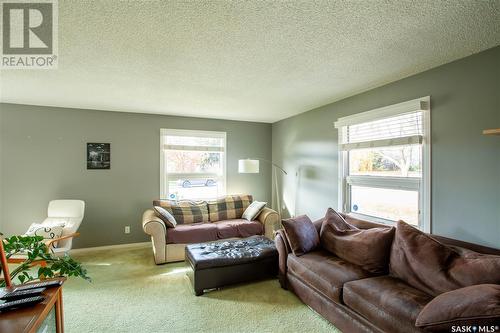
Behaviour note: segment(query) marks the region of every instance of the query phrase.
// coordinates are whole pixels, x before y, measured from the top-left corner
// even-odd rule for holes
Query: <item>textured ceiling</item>
[[[492,47],[500,44],[500,1],[438,1],[432,0],[410,1],[105,1],[59,0],[59,66],[57,70],[5,70],[0,73],[0,100],[4,102],[134,112],[273,122]]]

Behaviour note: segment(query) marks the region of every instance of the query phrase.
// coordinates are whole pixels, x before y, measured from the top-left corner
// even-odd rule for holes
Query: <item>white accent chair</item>
[[[63,255],[72,249],[72,239],[80,234],[77,231],[83,220],[85,208],[85,202],[81,200],[53,200],[49,202],[48,209],[48,217],[41,224],[51,224],[63,221],[64,225],[62,236],[56,239],[50,240],[47,244],[50,250],[57,255]]]
[[[71,250],[73,238],[79,235],[77,231],[84,217],[85,202],[81,200],[53,200],[49,202],[48,209],[48,216],[41,224],[52,225],[50,224],[64,223],[63,231],[61,236],[57,238],[48,240],[45,243],[50,251],[57,256],[62,256]],[[8,263],[20,263],[26,260],[26,255],[22,254],[17,254],[7,259]],[[46,263],[42,261],[40,265],[45,267]]]

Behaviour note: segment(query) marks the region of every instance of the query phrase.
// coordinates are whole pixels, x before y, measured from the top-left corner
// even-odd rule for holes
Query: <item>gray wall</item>
[[[292,213],[306,213],[315,219],[324,214],[327,207],[337,207],[338,174],[337,131],[332,124],[337,118],[429,95],[431,96],[432,156],[432,233],[500,248],[500,137],[482,136],[482,129],[500,127],[500,46],[478,54],[319,108],[273,124],[273,160],[289,171],[289,176],[282,178],[287,208]]]
[[[49,200],[61,198],[85,199],[87,205],[86,216],[80,229],[81,236],[75,240],[75,247],[84,247],[148,241],[140,226],[142,212],[151,206],[151,201],[159,196],[159,142],[160,128],[210,130],[227,132],[227,193],[252,193],[257,200],[270,201],[271,168],[261,164],[261,174],[237,174],[237,160],[246,157],[256,157],[271,159],[271,124],[153,115],[6,104],[0,104],[1,130],[0,152],[1,202],[0,226],[5,234],[23,233],[32,222],[41,221],[46,215],[47,204]],[[86,142],[111,142],[111,170],[86,170]],[[131,234],[124,234],[125,225],[131,225]]]

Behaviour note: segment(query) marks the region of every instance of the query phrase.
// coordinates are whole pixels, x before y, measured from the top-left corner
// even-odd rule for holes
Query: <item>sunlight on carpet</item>
[[[154,264],[150,247],[141,246],[135,248],[89,251],[73,254],[74,258],[82,262],[93,279],[92,283],[73,278],[66,282],[64,289],[65,328],[67,332],[200,332],[239,332],[339,332],[335,327],[305,305],[293,294],[280,288],[277,279],[237,285],[206,293],[199,297],[194,296],[190,283],[186,275],[186,267],[184,263],[174,263],[158,266]]]

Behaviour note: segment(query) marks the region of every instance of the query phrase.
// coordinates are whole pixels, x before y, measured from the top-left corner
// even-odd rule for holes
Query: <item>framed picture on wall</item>
[[[87,169],[110,169],[110,143],[87,143]]]

